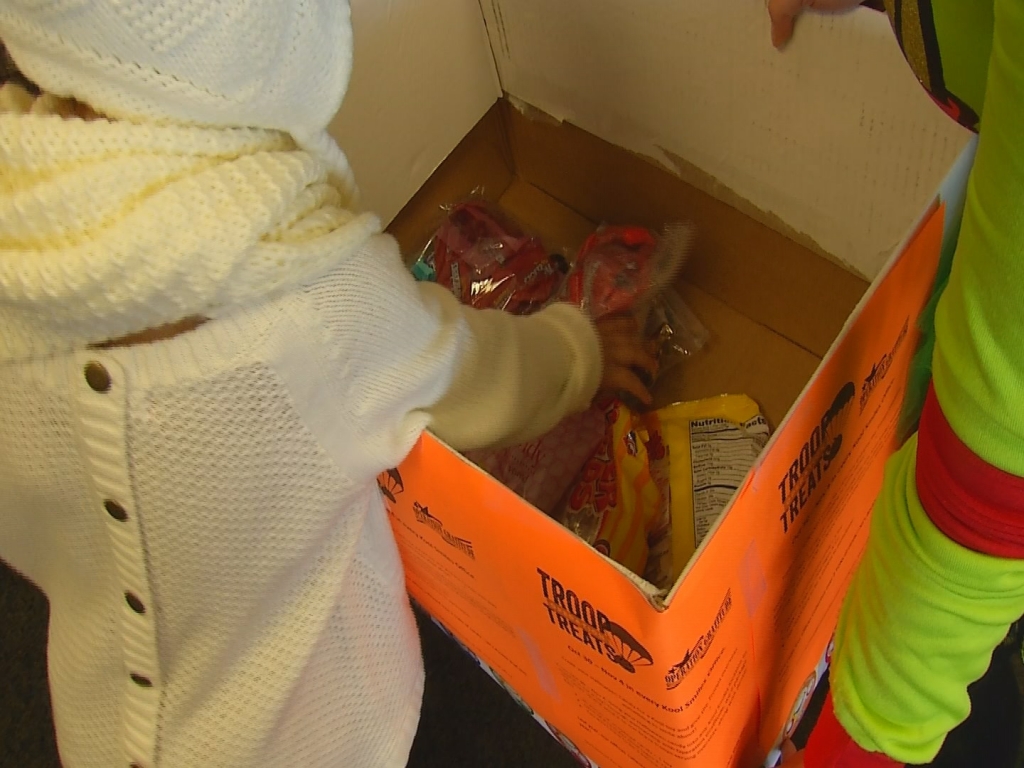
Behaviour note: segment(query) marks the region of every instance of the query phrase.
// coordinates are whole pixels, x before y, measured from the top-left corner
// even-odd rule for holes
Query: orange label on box
[[[554,730],[565,745],[604,768],[749,768],[762,762],[781,734],[795,723],[817,678],[814,672],[832,632],[841,601],[866,540],[870,510],[879,487],[886,458],[896,447],[896,426],[910,362],[917,344],[916,320],[929,296],[944,231],[941,207],[925,223],[902,256],[869,295],[725,513],[662,611],[621,569],[430,436],[424,437],[399,469],[380,478],[406,570],[409,592]]]

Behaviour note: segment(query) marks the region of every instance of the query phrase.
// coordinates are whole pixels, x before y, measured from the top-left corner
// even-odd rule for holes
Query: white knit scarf
[[[179,125],[65,118],[68,103],[46,96],[36,99],[14,85],[0,87],[0,362],[74,349],[196,316],[216,317],[315,279],[343,261],[380,228],[376,216],[354,213],[321,161],[299,149],[288,135],[269,130],[206,128]]]

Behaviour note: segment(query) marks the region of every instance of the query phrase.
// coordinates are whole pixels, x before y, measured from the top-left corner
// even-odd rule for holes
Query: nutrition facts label
[[[690,423],[690,438],[695,541],[698,547],[741,483],[769,439],[769,428],[765,419],[759,415],[744,424],[737,424],[721,419],[714,418],[695,420]]]

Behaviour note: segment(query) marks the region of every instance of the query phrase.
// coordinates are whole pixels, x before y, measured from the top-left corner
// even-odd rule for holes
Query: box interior
[[[416,257],[439,222],[443,206],[475,191],[499,203],[526,227],[542,236],[549,248],[575,250],[599,223],[639,224],[657,229],[673,221],[691,221],[696,227],[696,243],[676,288],[712,335],[705,349],[661,378],[656,394],[658,405],[728,393],[749,395],[759,403],[773,428],[779,426],[869,285],[863,278],[639,156],[564,122],[555,121],[534,110],[520,110],[504,99],[497,102],[431,176],[388,227],[410,259]]]

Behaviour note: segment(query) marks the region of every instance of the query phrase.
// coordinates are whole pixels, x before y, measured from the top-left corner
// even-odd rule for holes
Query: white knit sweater
[[[5,89],[0,98],[0,384],[0,556],[42,588],[50,600],[49,673],[60,754],[67,768],[222,766],[373,768],[404,765],[417,724],[423,671],[401,565],[374,478],[400,462],[427,427],[460,449],[531,436],[589,402],[600,376],[599,344],[587,320],[574,309],[559,306],[527,319],[467,311],[435,286],[418,285],[408,276],[392,239],[374,233],[376,220],[346,212],[320,164],[278,133],[66,120],[50,114],[55,104]],[[100,348],[97,343],[192,315],[211,318],[194,331],[152,344]]]

